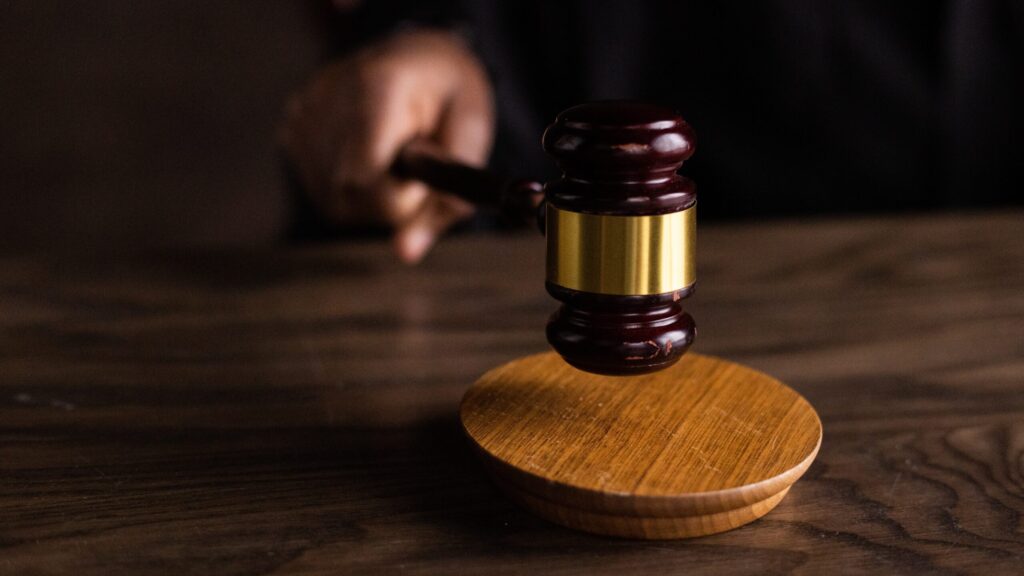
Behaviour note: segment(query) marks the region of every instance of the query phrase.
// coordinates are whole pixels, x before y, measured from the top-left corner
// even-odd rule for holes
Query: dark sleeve
[[[404,27],[427,27],[456,29],[460,30],[466,27],[466,15],[461,2],[454,0],[430,0],[426,1],[406,0],[359,0],[352,9],[338,9],[331,1],[324,2],[326,15],[324,20],[334,55],[344,54],[394,32]]]

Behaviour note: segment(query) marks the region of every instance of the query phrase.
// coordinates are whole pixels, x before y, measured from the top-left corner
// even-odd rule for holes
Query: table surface
[[[778,508],[763,519],[732,532],[688,541],[641,542],[589,536],[548,524],[513,506],[491,485],[458,429],[457,406],[462,393],[484,370],[516,357],[546,349],[542,326],[556,304],[544,292],[541,238],[468,236],[448,240],[418,268],[396,265],[382,242],[258,251],[200,251],[100,258],[6,257],[0,267],[0,574],[361,574],[904,573],[1023,573],[1024,557],[1024,212],[983,214],[701,226],[699,290],[689,303],[701,331],[694,350],[748,364],[783,379],[817,406],[826,434],[818,460]]]

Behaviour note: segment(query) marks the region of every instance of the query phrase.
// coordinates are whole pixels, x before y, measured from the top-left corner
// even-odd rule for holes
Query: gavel
[[[536,220],[547,241],[546,290],[563,305],[549,319],[546,330],[548,342],[570,365],[585,371],[608,375],[630,375],[658,371],[679,361],[695,338],[695,323],[680,304],[695,288],[696,189],[692,181],[675,173],[694,152],[695,136],[691,127],[673,110],[638,102],[611,101],[578,105],[561,112],[543,134],[542,146],[561,168],[563,177],[545,184],[522,180],[512,180],[447,159],[428,143],[417,141],[405,146],[391,169],[397,176],[418,179],[439,190],[449,192],[478,205],[493,205],[510,218]]]

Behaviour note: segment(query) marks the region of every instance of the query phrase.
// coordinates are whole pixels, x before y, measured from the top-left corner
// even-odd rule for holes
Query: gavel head
[[[681,300],[691,293],[695,284],[695,187],[691,181],[675,173],[694,151],[694,132],[678,114],[660,107],[634,102],[602,102],[575,106],[561,113],[543,135],[543,146],[563,170],[563,177],[545,185],[547,253],[547,291],[563,304],[547,324],[547,338],[570,365],[593,373],[627,375],[661,370],[677,362],[696,336],[693,318],[681,308]]]

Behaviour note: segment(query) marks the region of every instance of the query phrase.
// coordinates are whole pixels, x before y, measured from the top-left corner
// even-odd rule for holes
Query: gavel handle
[[[510,180],[485,169],[475,168],[451,159],[436,144],[424,139],[416,139],[406,144],[399,153],[391,169],[392,173],[399,177],[419,180],[436,189],[453,194],[477,206],[496,206],[503,217],[516,222],[536,223],[540,217],[538,207],[542,198],[542,184],[526,180]]]

